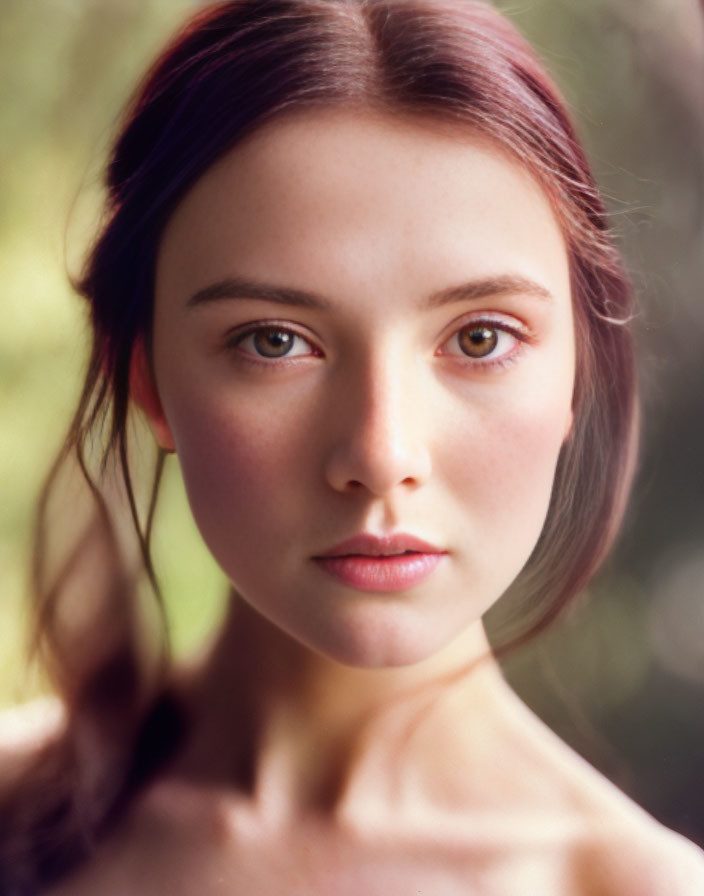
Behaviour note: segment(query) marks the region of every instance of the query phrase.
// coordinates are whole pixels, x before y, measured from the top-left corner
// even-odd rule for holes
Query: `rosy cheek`
[[[292,463],[290,451],[290,438],[286,438],[290,423],[285,415],[267,414],[246,405],[235,406],[232,401],[182,404],[176,411],[174,427],[178,434],[177,446],[187,493],[196,522],[210,548],[218,557],[232,545],[234,534],[238,539],[253,540],[258,531],[265,532],[290,499]]]
[[[524,402],[498,404],[482,413],[480,417],[473,416],[467,427],[456,431],[455,437],[446,441],[444,447],[444,469],[448,471],[449,485],[456,487],[457,495],[463,495],[468,512],[472,517],[472,506],[480,507],[483,519],[504,522],[510,529],[514,522],[519,530],[519,521],[538,520],[541,524],[548,505],[555,469],[569,414],[569,406],[563,402]]]

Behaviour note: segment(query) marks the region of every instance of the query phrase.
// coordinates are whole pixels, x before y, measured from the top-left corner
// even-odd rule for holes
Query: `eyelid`
[[[489,369],[503,366],[516,360],[526,344],[531,344],[535,341],[532,331],[521,321],[514,316],[497,312],[474,311],[454,321],[451,330],[442,343],[440,354],[455,359],[460,363],[469,367]],[[469,327],[479,327],[483,325],[507,335],[515,340],[517,344],[510,349],[497,356],[490,354],[484,357],[473,357],[461,351],[451,352],[446,348],[452,339]]]
[[[488,312],[474,311],[453,322],[452,329],[448,337],[471,325],[477,326],[484,324],[491,326],[511,334],[523,342],[531,343],[535,341],[534,331],[521,320],[513,315],[499,312]]]
[[[532,332],[525,322],[511,313],[496,311],[485,311],[475,310],[466,313],[459,317],[449,325],[450,335],[471,324],[489,323],[528,339],[532,338]]]

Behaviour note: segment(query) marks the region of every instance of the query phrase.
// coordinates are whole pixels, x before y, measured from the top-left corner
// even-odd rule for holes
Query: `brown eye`
[[[484,325],[473,325],[462,329],[458,334],[458,341],[462,352],[471,357],[476,358],[483,358],[491,354],[495,349],[498,343],[498,334],[496,329],[488,327]]]
[[[294,330],[285,327],[273,325],[255,325],[231,339],[230,345],[237,348],[237,352],[255,360],[274,362],[279,359],[300,357],[310,355],[313,349],[308,340]]]
[[[284,356],[289,353],[293,345],[296,335],[290,331],[274,328],[263,328],[253,333],[253,346],[260,355],[270,358],[276,358]]]

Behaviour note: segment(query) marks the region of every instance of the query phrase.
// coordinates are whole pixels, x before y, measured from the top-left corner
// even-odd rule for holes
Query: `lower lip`
[[[331,576],[343,584],[359,590],[378,592],[396,592],[405,590],[427,579],[437,567],[446,554],[440,553],[414,553],[392,556],[373,556],[353,555],[315,558],[316,562]]]

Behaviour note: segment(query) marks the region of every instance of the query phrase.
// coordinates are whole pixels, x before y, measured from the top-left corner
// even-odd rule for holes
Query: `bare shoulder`
[[[702,896],[704,892],[704,852],[689,840],[661,824],[565,743],[516,697],[519,705],[510,710],[507,720],[521,744],[523,772],[551,782],[545,789],[551,793],[552,804],[565,821],[565,830],[576,832],[567,849],[569,875],[575,893],[604,896]]]
[[[196,788],[177,780],[167,778],[156,783],[138,798],[114,830],[97,845],[91,859],[51,889],[45,896],[121,896],[138,891],[143,894],[180,894],[186,892],[210,893],[221,892],[220,886],[210,889],[201,884],[203,866],[215,861],[224,836],[221,814],[213,809],[213,800]]]
[[[57,698],[48,696],[38,698],[23,704],[0,709],[0,750],[7,751],[30,749],[45,742],[59,732],[64,720],[64,712],[62,704]]]
[[[31,758],[49,742],[59,735],[64,726],[65,718],[63,706],[56,697],[42,697],[20,705],[0,710],[0,785],[10,781],[13,776],[20,772]]]
[[[619,894],[627,893],[631,896],[701,896],[704,892],[704,853],[694,844],[678,834],[665,828],[652,819],[635,823],[617,823],[605,821],[582,839],[571,855],[572,872],[579,893]]]

